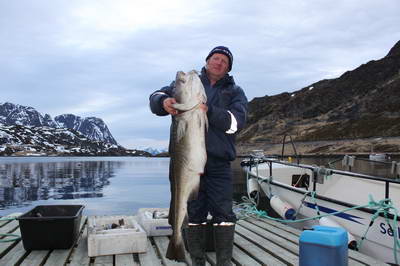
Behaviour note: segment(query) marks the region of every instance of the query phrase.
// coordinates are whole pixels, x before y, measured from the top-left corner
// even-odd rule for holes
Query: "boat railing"
[[[390,178],[400,178],[400,163],[396,161],[379,161],[361,157],[346,155],[341,158],[336,159],[327,163],[327,166],[330,168],[339,170],[352,171],[353,167],[356,168],[358,173],[362,173],[367,175],[378,176],[384,176]]]
[[[262,163],[269,163],[269,171],[270,176],[273,176],[273,164],[277,164],[306,169],[312,170],[313,175],[314,185],[313,190],[316,191],[317,181],[322,172],[323,175],[331,175],[335,174],[357,178],[376,181],[383,182],[385,183],[385,198],[388,199],[390,195],[390,184],[400,184],[400,178],[391,178],[369,175],[350,171],[327,168],[319,166],[288,162],[288,161],[277,160],[276,158],[270,158],[265,156],[263,157],[249,157],[249,159],[242,162],[241,166],[247,166],[252,167]]]

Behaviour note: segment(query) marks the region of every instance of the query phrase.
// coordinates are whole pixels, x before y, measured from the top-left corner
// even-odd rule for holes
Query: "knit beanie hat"
[[[215,53],[223,54],[227,56],[229,60],[229,63],[228,72],[231,71],[233,62],[233,56],[229,49],[230,48],[228,48],[224,46],[218,46],[214,48],[210,51],[210,52],[206,58],[206,61]]]

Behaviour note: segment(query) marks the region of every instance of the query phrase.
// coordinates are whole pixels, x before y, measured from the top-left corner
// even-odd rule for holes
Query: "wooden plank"
[[[6,218],[8,217],[0,217],[0,230],[1,228],[1,227],[10,222],[11,221]]]
[[[257,219],[252,218],[244,220],[265,229],[270,229],[270,226],[276,226],[275,231],[280,233],[284,234],[284,231],[290,233],[283,236],[290,241],[299,244],[299,237],[302,231],[296,229],[278,222],[266,219]],[[362,253],[352,250],[348,250],[349,258],[349,262],[356,266],[359,262],[365,265],[388,265],[371,257]]]
[[[0,242],[0,258],[4,256],[8,251],[18,244],[21,240],[20,238],[19,240],[8,242]],[[11,233],[21,236],[20,235],[20,230],[18,229]],[[14,237],[5,237],[7,238],[2,238],[5,239],[14,239]]]
[[[255,221],[258,221],[267,224],[272,225],[277,228],[281,229],[292,234],[296,236],[301,236],[299,235],[303,232],[302,231],[295,228],[291,227],[287,224],[285,224],[275,221],[263,218],[250,218],[245,220],[252,223]]]
[[[63,265],[68,262],[67,261],[67,260],[71,251],[72,250],[66,249],[56,249],[51,252],[44,265],[48,266],[59,265]]]
[[[350,258],[349,256],[348,258],[348,265],[351,266],[365,266],[366,264],[359,262]],[[367,265],[371,265],[369,264],[367,264]]]
[[[233,261],[235,264],[242,265],[262,265],[252,258],[247,254],[237,247],[235,245],[233,248]],[[165,256],[166,250],[168,243],[168,238],[164,237],[163,238],[162,242],[160,241],[160,237],[154,237],[155,241],[157,241],[157,245],[162,247],[160,248],[163,250],[159,252],[163,252],[161,256]],[[207,252],[206,255],[206,264],[207,266],[212,265],[216,265],[216,256],[215,252]],[[153,261],[155,257],[156,259],[158,263],[159,264],[154,264],[152,261],[148,262],[143,262],[140,254],[139,257],[141,265],[160,265],[160,259],[156,258],[156,254],[155,254],[150,256],[153,258]],[[183,263],[179,263],[166,259],[170,265],[184,265]],[[190,254],[187,254],[188,260],[189,265],[191,265]],[[151,245],[151,243],[148,244]]]
[[[23,247],[22,241],[20,241],[17,245],[10,250],[7,254],[0,259],[0,265],[14,265],[22,261],[26,255],[27,256],[29,253],[28,251],[27,253]]]
[[[88,257],[87,238],[87,230],[83,230],[81,237],[78,241],[77,247],[74,249],[71,255],[70,264],[68,264],[72,266],[85,265],[89,265],[90,261],[90,258]]]
[[[51,251],[47,250],[32,250],[29,255],[25,258],[24,259],[20,265],[23,266],[42,265],[44,265],[43,264]]]
[[[182,262],[178,262],[171,260],[167,259],[165,256],[167,249],[169,241],[168,237],[155,237],[153,238],[157,248],[159,254],[160,254],[163,264],[167,266],[185,265],[187,264]]]
[[[141,265],[148,265],[161,266],[161,261],[158,257],[155,248],[157,248],[153,246],[150,240],[149,238],[147,243],[148,245],[148,249],[146,253],[143,253],[139,254],[139,260]]]
[[[297,244],[294,243],[287,240],[281,230],[277,229],[274,233],[270,233],[272,232],[263,228],[259,227],[253,224],[246,221],[239,221],[238,224],[239,225],[245,228],[274,243],[286,249],[291,251],[293,253],[298,255],[299,253],[299,249],[298,242],[297,240]]]
[[[13,221],[7,223],[3,226],[0,229],[0,234],[12,233],[14,231],[19,227],[19,225],[18,221],[14,220],[11,220]],[[1,235],[0,237],[1,239]]]
[[[206,256],[207,262],[214,266],[215,264],[216,266],[216,253],[214,252],[206,252]]]
[[[70,249],[62,249],[52,250],[54,251],[50,253],[50,255],[46,261],[45,265],[50,266],[60,264],[60,262],[67,263],[70,255],[77,244],[76,244]],[[86,230],[85,225],[86,225],[87,217],[83,216],[81,220],[80,229],[80,233],[84,230]],[[77,242],[79,242],[79,237],[80,239],[82,234],[79,235],[78,238]]]
[[[389,265],[385,263],[377,260],[376,259],[366,255],[357,251],[351,250],[349,249],[348,251],[348,255],[351,259],[362,263],[367,265],[382,266],[387,266]]]
[[[0,242],[0,258],[4,257],[7,253],[14,249],[20,242],[22,243],[20,238],[18,239],[14,236],[10,236],[0,235],[0,239],[5,240],[7,240],[16,239],[15,241],[5,242]],[[21,236],[19,228],[19,224],[17,220],[12,220],[10,221],[4,221],[3,225],[0,229],[0,234],[6,234],[10,233],[15,234],[19,236]]]
[[[232,261],[237,265],[247,265],[251,266],[262,265],[250,256],[240,249],[238,247],[234,246],[233,248],[232,255]]]
[[[8,220],[11,219],[9,218],[14,219],[20,216],[23,213],[13,213],[6,216],[2,217],[0,217],[0,228],[6,224],[12,221],[13,220]]]
[[[253,245],[257,246],[262,249],[269,253],[273,254],[273,256],[278,258],[282,261],[284,261],[292,265],[297,265],[299,260],[298,256],[293,253],[269,240],[268,240],[253,232],[239,225],[237,225],[236,230],[236,232],[245,238],[253,243]]]
[[[248,220],[241,220],[240,223],[247,224],[251,224],[255,225],[259,227],[263,230],[267,230],[269,232],[282,237],[283,238],[297,245],[298,245],[299,241],[299,238],[300,234],[293,234],[295,233],[288,231],[290,230],[285,230],[275,225],[258,220],[254,219],[250,219]],[[281,225],[284,226],[286,225]],[[285,226],[288,227],[290,226]]]
[[[133,254],[121,254],[119,255],[115,255],[115,266],[136,266],[140,265],[134,260],[134,258]],[[145,265],[152,265],[150,264],[142,264]]]
[[[99,256],[94,258],[94,265],[99,266],[113,266],[113,261],[114,259],[112,255],[107,255],[109,256]],[[132,258],[132,255],[131,256]]]
[[[260,235],[260,236],[272,241],[278,245],[282,246],[284,248],[289,250],[294,253],[298,256],[299,255],[299,251],[298,238],[296,238],[297,244],[292,243],[294,242],[287,241],[287,236],[283,234],[288,232],[280,230],[281,229],[276,229],[275,233],[276,233],[282,237],[280,237],[272,233],[268,230],[264,230],[266,229],[263,227],[259,227],[253,224],[246,221],[241,221],[237,224],[239,224],[249,230]],[[359,266],[366,265],[355,260],[349,256],[349,265]],[[274,228],[271,228],[272,225],[267,224],[269,225],[264,224],[267,228],[272,230]]]
[[[261,248],[255,245],[254,244],[254,243],[249,241],[240,235],[236,233],[234,240],[235,245],[236,245],[241,249],[247,253],[254,259],[258,261],[260,263],[264,265],[272,265],[276,266],[281,265],[286,265],[288,264],[284,263],[271,255]]]

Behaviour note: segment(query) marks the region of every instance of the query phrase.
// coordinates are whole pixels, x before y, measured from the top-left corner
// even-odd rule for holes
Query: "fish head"
[[[178,71],[176,75],[174,93],[173,95],[177,102],[181,104],[194,103],[206,103],[207,99],[205,92],[204,87],[198,75],[197,71],[193,70],[186,73],[182,71]]]

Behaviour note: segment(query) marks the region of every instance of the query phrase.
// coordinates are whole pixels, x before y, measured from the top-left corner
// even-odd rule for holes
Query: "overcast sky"
[[[249,100],[257,97],[295,91],[322,79],[339,77],[344,71],[351,70],[368,61],[382,58],[400,38],[400,0],[339,0],[335,1],[299,0],[275,1],[265,0],[256,1],[230,0],[183,1],[85,0],[0,0],[0,102],[9,102],[33,107],[43,114],[48,112],[52,117],[69,112],[84,117],[95,116],[103,119],[118,142],[128,148],[167,147],[170,119],[153,115],[149,110],[148,97],[153,91],[169,84],[174,78],[177,71],[200,70],[209,51],[218,44],[230,47],[234,57],[232,73],[237,84],[243,88]]]

